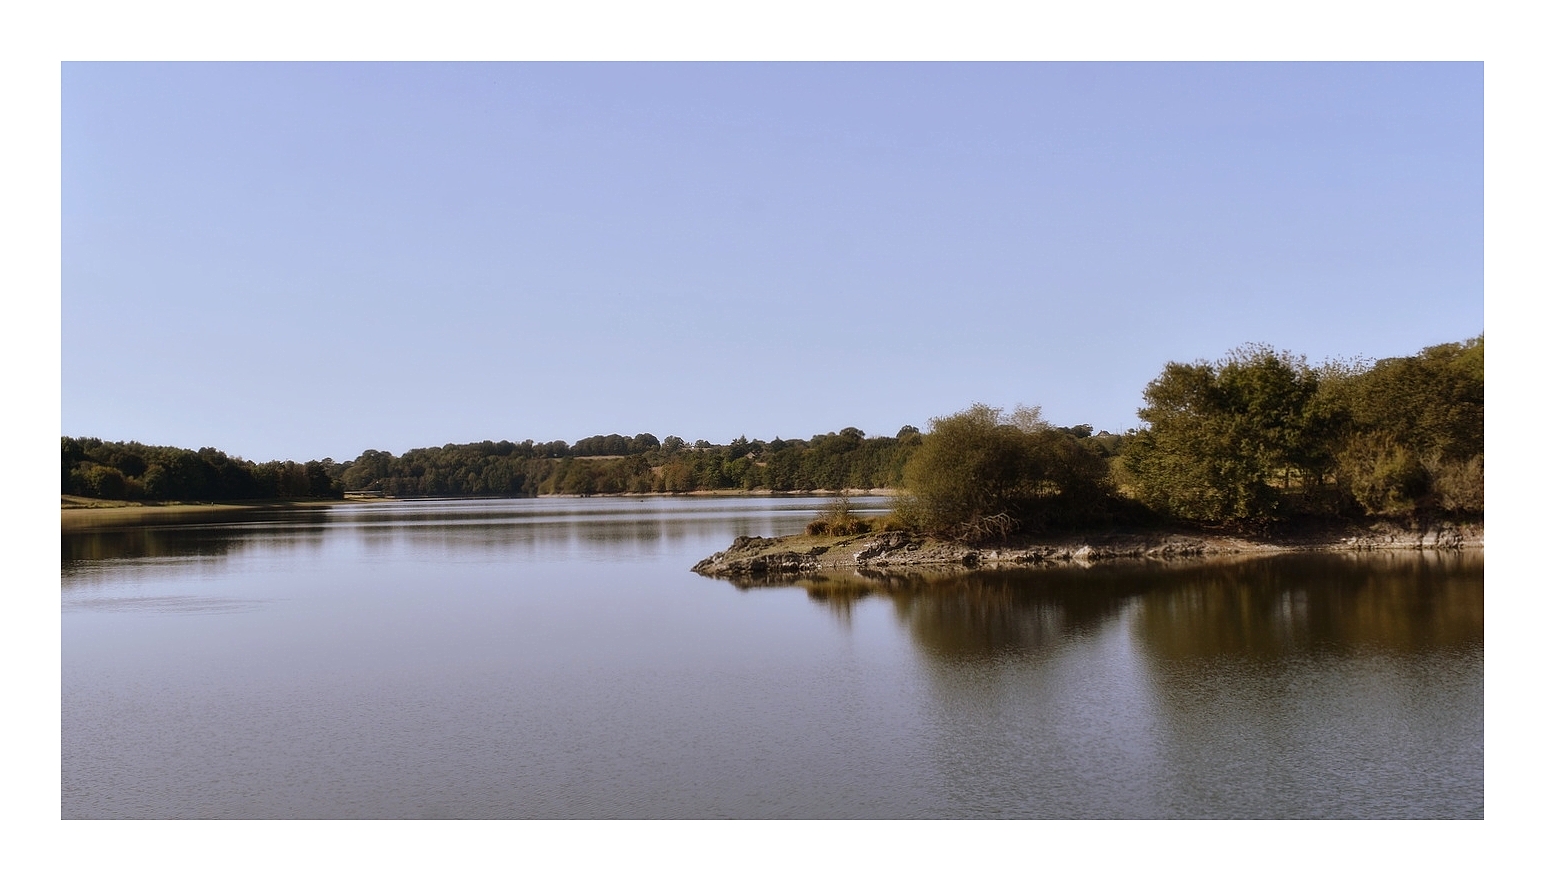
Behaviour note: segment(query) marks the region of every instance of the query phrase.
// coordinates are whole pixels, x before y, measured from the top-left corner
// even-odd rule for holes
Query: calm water
[[[245,522],[63,536],[63,816],[74,817],[418,818],[1481,817],[1483,813],[1483,564],[1480,554],[1312,555],[1183,568],[1140,565],[964,576],[940,581],[829,579],[782,587],[740,586],[691,574],[690,566],[740,535],[797,532],[821,502],[798,499],[540,499],[366,504],[269,515]]]

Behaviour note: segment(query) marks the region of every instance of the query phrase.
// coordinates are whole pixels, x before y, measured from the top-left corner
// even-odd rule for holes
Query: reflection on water
[[[664,541],[676,542],[690,538],[717,537],[728,530],[743,534],[797,531],[818,513],[825,500],[805,497],[719,498],[626,497],[594,499],[554,498],[498,500],[416,501],[289,509],[185,514],[183,520],[142,526],[116,525],[63,532],[60,545],[66,580],[86,562],[157,557],[216,557],[244,550],[251,545],[321,541],[323,532],[346,533],[368,546],[383,548],[398,542],[448,547],[513,545],[522,547],[590,545],[602,550],[652,547]],[[884,498],[853,498],[853,511],[864,514],[886,510]]]
[[[850,616],[853,605],[870,597],[885,597],[922,647],[943,657],[981,657],[1038,650],[1047,644],[1131,614],[1136,635],[1155,658],[1251,657],[1270,661],[1312,651],[1465,649],[1480,644],[1483,634],[1483,554],[1428,551],[1376,554],[1297,554],[1204,563],[1114,562],[1088,567],[1054,567],[1026,570],[988,570],[932,575],[874,571],[827,573],[761,581],[762,586],[795,585],[840,618]]]
[[[811,599],[843,619],[850,617],[857,602],[888,601],[897,620],[904,623],[916,644],[931,656],[942,659],[981,660],[1035,654],[1119,612],[1123,602],[1141,587],[1130,580],[1083,584],[1067,592],[1067,573],[1050,570],[1041,572],[980,571],[933,575],[906,575],[893,572],[845,573],[801,578],[793,583],[805,588]]]
[[[122,578],[125,568],[198,571],[207,575],[244,556],[294,553],[319,548],[324,541],[348,541],[370,556],[429,551],[503,551],[563,558],[577,553],[598,560],[647,554],[662,546],[679,547],[691,542],[717,542],[727,528],[738,534],[798,532],[826,503],[819,497],[706,498],[624,497],[473,500],[420,500],[313,508],[194,511],[149,525],[113,525],[64,532],[61,536],[62,578],[66,589],[94,582],[105,569]],[[884,498],[854,498],[854,512],[876,513],[887,509]]]
[[[245,522],[107,530],[63,537],[65,817],[1478,817],[1483,814],[1483,559],[1481,554],[1295,555],[1176,566],[1140,563],[940,576],[858,572],[797,579],[793,587],[744,589],[690,573],[691,565],[741,535],[797,532],[823,500],[641,498],[389,503],[284,512]]]
[[[1185,582],[1144,596],[1135,625],[1146,647],[1157,658],[1174,661],[1220,657],[1248,658],[1266,662],[1312,652],[1371,652],[1404,653],[1471,649],[1481,644],[1483,635],[1483,567],[1480,553],[1410,552],[1360,555],[1293,555],[1190,573]]]
[[[1173,565],[1140,563],[1024,571],[984,571],[933,577],[856,573],[793,579],[814,602],[846,622],[862,604],[887,603],[922,653],[940,725],[950,732],[938,746],[954,796],[970,815],[1070,817],[1480,817],[1483,813],[1483,556],[1478,552],[1309,555]]]

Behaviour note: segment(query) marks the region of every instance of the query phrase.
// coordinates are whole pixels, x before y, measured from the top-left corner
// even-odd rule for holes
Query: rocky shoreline
[[[1484,548],[1484,527],[1480,524],[1405,524],[1384,521],[1355,524],[1300,526],[1264,537],[1184,529],[1137,529],[1070,534],[987,545],[972,545],[897,530],[846,537],[796,535],[773,538],[741,536],[729,548],[699,562],[692,571],[711,577],[761,577],[847,570],[912,570],[955,571],[973,569],[1084,566],[1115,560],[1176,560],[1313,551],[1463,550]]]

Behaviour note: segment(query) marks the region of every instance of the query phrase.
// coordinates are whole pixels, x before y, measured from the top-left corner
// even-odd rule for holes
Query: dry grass
[[[806,525],[805,530],[806,535],[817,536],[848,536],[865,534],[872,531],[874,524],[867,519],[859,517],[852,512],[850,503],[846,495],[838,495],[825,505],[821,515]]]

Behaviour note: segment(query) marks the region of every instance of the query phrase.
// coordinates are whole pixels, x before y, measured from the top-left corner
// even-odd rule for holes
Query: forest
[[[390,452],[368,449],[351,461],[250,462],[212,448],[195,450],[89,438],[62,437],[62,492],[66,495],[151,502],[337,499],[352,491],[395,497],[508,497],[562,494],[678,493],[707,490],[788,492],[895,489],[897,519],[913,528],[967,537],[1168,518],[1203,523],[1256,524],[1306,517],[1425,515],[1480,519],[1484,509],[1484,338],[1425,348],[1412,356],[1310,365],[1304,358],[1260,344],[1235,349],[1214,361],[1172,362],[1143,390],[1142,427],[1117,436],[1082,426],[1051,426],[1031,407],[1005,412],[980,404],[930,421],[927,431],[905,425],[893,436],[870,437],[853,426],[806,439],[736,439],[724,445],[649,434],[592,436],[574,442],[490,441]]]

